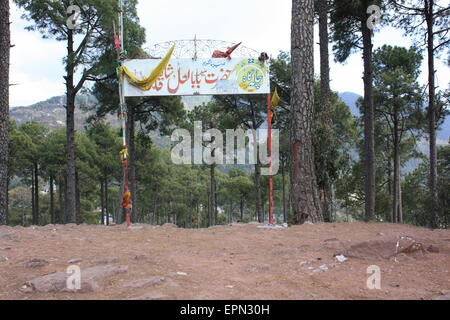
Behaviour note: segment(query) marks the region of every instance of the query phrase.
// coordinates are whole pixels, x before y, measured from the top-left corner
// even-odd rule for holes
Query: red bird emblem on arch
[[[231,58],[231,54],[243,43],[241,42],[229,48],[228,48],[226,52],[223,52],[219,50],[215,50],[213,53],[212,58],[227,58],[229,61]]]

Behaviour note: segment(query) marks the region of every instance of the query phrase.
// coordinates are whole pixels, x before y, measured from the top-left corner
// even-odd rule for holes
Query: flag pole
[[[122,149],[120,153],[123,164],[123,199],[121,206],[125,211],[125,215],[127,226],[131,227],[130,215],[130,211],[132,207],[131,194],[129,190],[128,173],[128,162],[129,158],[128,153],[128,147],[126,138],[127,124],[126,126],[127,121],[126,102],[124,94],[124,86],[122,74],[123,59],[125,58],[126,54],[124,47],[124,17],[123,13],[125,0],[118,0],[119,11],[118,16],[119,27],[118,35],[114,29],[115,46],[118,58],[118,80],[120,104],[120,109],[119,118],[122,122]],[[115,23],[114,28],[115,30]]]

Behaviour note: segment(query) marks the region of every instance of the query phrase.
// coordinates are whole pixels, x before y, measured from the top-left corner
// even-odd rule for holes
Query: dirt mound
[[[437,250],[436,246],[430,245],[426,247],[426,241],[415,238],[411,236],[403,235],[396,236],[387,236],[382,238],[378,238],[365,241],[352,245],[349,249],[338,253],[341,253],[347,257],[364,259],[369,260],[378,260],[382,259],[389,260],[401,259],[407,257],[415,259],[421,259],[428,251],[425,249],[428,248],[430,252],[434,252]]]
[[[326,239],[323,243],[323,247],[327,249],[330,249],[335,250],[339,252],[342,252],[346,250],[350,247],[351,244],[350,241],[340,240],[336,238],[332,238],[330,239]]]

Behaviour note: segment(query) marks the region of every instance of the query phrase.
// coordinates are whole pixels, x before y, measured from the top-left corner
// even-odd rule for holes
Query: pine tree
[[[361,49],[363,53],[364,71],[363,79],[364,83],[364,159],[365,170],[364,174],[365,212],[365,220],[367,221],[373,218],[375,213],[375,195],[376,191],[375,176],[375,150],[374,127],[373,88],[372,59],[372,36],[373,30],[370,29],[368,24],[369,18],[367,11],[370,5],[376,5],[381,6],[382,1],[356,0],[334,0],[330,17],[332,34],[334,44],[333,48],[337,62],[344,62],[354,50]]]
[[[394,25],[403,27],[408,35],[416,35],[421,44],[424,38],[426,41],[426,46],[428,62],[428,131],[429,135],[430,165],[429,185],[430,191],[430,216],[428,217],[429,225],[433,227],[437,227],[438,203],[438,190],[437,185],[438,181],[437,166],[436,132],[438,125],[439,112],[436,101],[436,85],[435,55],[445,49],[449,50],[450,38],[449,32],[450,14],[450,7],[446,1],[432,0],[422,0],[418,1],[406,0],[390,0],[391,7],[395,10],[395,14],[392,20]]]
[[[326,132],[323,136],[325,139],[317,143],[328,145],[334,145],[333,122],[331,116],[331,104],[330,100],[331,96],[330,81],[329,50],[329,33],[328,28],[329,6],[328,0],[316,0],[316,7],[319,23],[320,64],[320,108],[318,111],[322,120],[322,129],[329,132]],[[325,174],[325,178],[322,184],[318,183],[324,199],[321,199],[323,204],[322,209],[323,215],[328,221],[332,220],[331,204],[332,198],[332,190],[330,178]],[[332,155],[325,153],[325,163],[329,163],[327,158]]]
[[[66,75],[64,76],[66,88],[66,131],[67,147],[66,162],[67,168],[65,190],[66,197],[65,206],[66,215],[68,223],[76,223],[79,210],[77,210],[77,186],[75,134],[75,100],[77,95],[83,87],[86,81],[93,80],[98,72],[97,67],[99,53],[100,55],[103,42],[107,38],[105,30],[111,30],[113,20],[117,11],[117,2],[112,0],[104,1],[89,0],[77,1],[77,5],[80,10],[78,20],[74,23],[73,19],[75,11],[70,0],[37,0],[33,1],[21,0],[13,0],[19,7],[25,10],[24,19],[34,22],[27,29],[40,31],[44,38],[54,38],[59,41],[64,41],[67,46],[67,54],[64,60]],[[84,68],[81,78],[76,82],[75,78],[75,71],[82,67]],[[79,45],[75,45],[78,36],[82,36]]]
[[[0,225],[7,224],[8,208],[8,146],[9,104],[9,74],[10,52],[10,31],[9,8],[9,0],[0,0],[0,57],[0,109]]]
[[[291,202],[295,223],[302,223],[306,221],[319,222],[323,220],[320,208],[316,177],[314,166],[314,153],[312,141],[312,137],[314,110],[314,46],[313,31],[314,4],[313,0],[292,0],[292,21],[291,40],[292,70],[291,115]]]
[[[388,131],[386,145],[390,146],[391,163],[393,163],[393,170],[392,207],[391,222],[396,223],[403,223],[402,199],[401,184],[401,157],[405,142],[409,138],[411,131],[419,129],[419,122],[421,118],[421,89],[417,82],[420,71],[420,67],[422,60],[422,56],[414,49],[386,46],[386,45],[374,52],[374,77],[375,91],[374,95],[375,103],[375,110],[377,115],[381,120]]]

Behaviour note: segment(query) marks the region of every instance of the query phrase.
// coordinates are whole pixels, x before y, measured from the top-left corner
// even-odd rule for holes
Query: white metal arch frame
[[[175,40],[156,44],[144,50],[153,58],[163,58],[170,48],[175,44],[175,49],[172,56],[176,58],[190,58],[194,59],[198,58],[202,59],[211,58],[214,51],[219,50],[225,52],[230,47],[236,44],[231,42],[221,40],[199,39],[194,38],[189,40]],[[258,58],[261,52],[241,45],[232,53],[232,57],[238,58],[240,57],[249,58]]]

